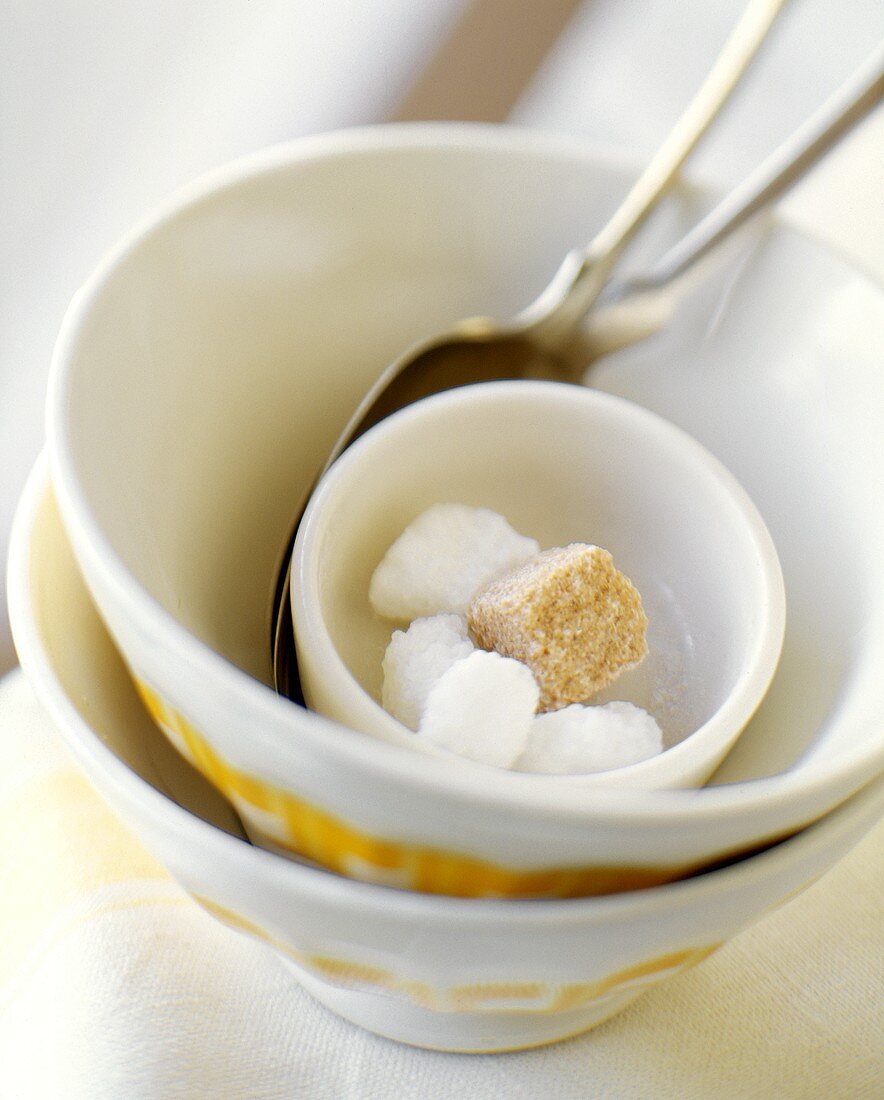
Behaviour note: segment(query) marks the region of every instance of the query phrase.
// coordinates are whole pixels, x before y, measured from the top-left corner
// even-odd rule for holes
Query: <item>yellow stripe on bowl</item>
[[[276,845],[340,874],[386,885],[394,885],[420,892],[464,897],[507,898],[554,898],[594,896],[640,889],[665,883],[697,869],[690,867],[618,866],[604,865],[532,869],[510,868],[464,853],[374,836],[291,793],[233,767],[214,750],[205,737],[143,681],[135,677],[136,686],[149,713],[177,748],[226,796],[249,825]]]
[[[636,964],[596,980],[557,986],[541,982],[511,981],[478,982],[446,988],[400,976],[385,968],[298,949],[272,935],[253,921],[202,895],[193,895],[200,905],[228,926],[257,938],[278,950],[316,976],[335,985],[354,991],[370,989],[394,994],[432,1011],[453,1013],[502,1012],[517,1014],[552,1014],[603,1002],[616,994],[652,984],[700,962],[720,947],[720,943],[678,951]]]

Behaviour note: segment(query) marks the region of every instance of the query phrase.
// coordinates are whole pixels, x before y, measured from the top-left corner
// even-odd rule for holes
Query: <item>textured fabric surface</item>
[[[0,1097],[106,1100],[308,1097],[312,1100],[429,1100],[433,1098],[677,1098],[681,1100],[797,1098],[880,1098],[884,1081],[884,821],[813,887],[742,934],[704,963],[643,996],[621,1015],[583,1037],[534,1052],[492,1056],[449,1055],[415,1050],[378,1038],[336,1018],[302,991],[269,949],[221,926],[190,900],[105,806],[74,763],[20,672],[0,685]]]

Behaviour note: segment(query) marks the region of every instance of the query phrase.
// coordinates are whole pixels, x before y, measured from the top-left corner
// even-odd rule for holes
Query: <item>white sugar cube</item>
[[[430,690],[434,684],[456,661],[469,655],[475,649],[468,635],[466,620],[461,616],[447,614],[415,619],[406,631],[395,630],[383,658],[383,675],[382,704],[387,711],[410,729],[416,730]]]
[[[661,730],[653,716],[629,702],[615,701],[603,705],[591,706],[575,704],[534,717],[529,731],[527,747],[515,766],[521,771],[554,774],[570,774],[599,772],[640,762],[660,753],[663,748]]]
[[[539,689],[530,670],[518,661],[490,652],[477,650],[450,667],[429,691],[418,734],[455,753],[502,769],[512,767],[524,750],[539,698]]]
[[[444,502],[430,507],[409,525],[390,547],[371,578],[369,595],[373,607],[381,616],[402,621],[444,613],[465,614],[473,595],[486,584],[537,554],[540,546],[536,540],[519,535],[502,516],[488,509]]]

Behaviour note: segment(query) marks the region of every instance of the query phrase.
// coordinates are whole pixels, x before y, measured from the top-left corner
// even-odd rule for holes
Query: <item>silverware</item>
[[[785,0],[750,0],[700,89],[613,216],[586,248],[569,252],[550,284],[535,301],[508,323],[500,324],[489,318],[469,318],[444,335],[437,335],[410,348],[384,371],[362,400],[332,449],[319,477],[354,439],[391,412],[433,393],[469,383],[525,377],[544,377],[567,381],[579,381],[573,345],[575,332],[605,286],[624,248],[677,177],[679,170],[722,109],[759,48]],[[271,638],[274,681],[277,691],[300,702],[290,611],[291,544],[277,584],[273,605]],[[303,502],[294,526],[295,532],[303,510]]]
[[[653,335],[668,323],[688,282],[684,277],[703,267],[702,262],[762,210],[784,194],[884,99],[884,42],[870,57],[815,113],[644,274],[606,288],[604,301],[593,309],[578,336],[579,348],[573,352],[575,362],[583,362],[584,370],[601,357]]]

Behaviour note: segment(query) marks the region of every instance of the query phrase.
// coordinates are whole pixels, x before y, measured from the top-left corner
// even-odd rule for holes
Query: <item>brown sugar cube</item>
[[[486,586],[473,599],[468,610],[468,625],[478,646],[521,661],[530,668],[540,688],[540,711],[556,710],[574,703],[584,703],[647,655],[647,621],[638,592],[628,578],[615,568],[610,552],[595,546],[578,543],[544,552]]]

